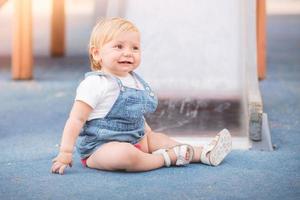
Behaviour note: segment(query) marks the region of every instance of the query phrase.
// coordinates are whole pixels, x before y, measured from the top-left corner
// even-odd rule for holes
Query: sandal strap
[[[166,167],[170,167],[171,165],[171,160],[168,154],[166,149],[159,149],[151,153],[154,154],[159,154],[163,155],[164,161]]]
[[[212,165],[209,158],[207,156],[208,153],[214,149],[217,144],[217,142],[220,136],[218,135],[211,141],[214,141],[214,143],[211,142],[209,145],[205,146],[204,147],[201,154],[200,158],[200,162],[201,162],[208,165]]]
[[[211,150],[211,148],[206,147],[205,146],[202,150],[200,158],[200,162],[205,163],[203,164],[211,165],[211,163],[208,157],[206,156],[208,152],[209,153]]]
[[[177,158],[176,162],[176,166],[180,166],[189,164],[192,160],[194,155],[194,150],[192,146],[187,144],[181,144],[173,147],[170,149],[173,149]],[[189,158],[190,159],[186,160],[186,155],[188,151],[189,149]]]
[[[154,154],[159,154],[163,155],[166,167],[170,167],[171,163],[171,160],[167,151],[171,151],[169,150],[173,149],[177,159],[175,165],[177,166],[181,166],[189,164],[192,160],[194,156],[194,150],[192,146],[187,144],[181,144],[172,147],[168,149],[159,149],[151,153]],[[190,159],[186,160],[186,154],[189,149],[189,158]]]

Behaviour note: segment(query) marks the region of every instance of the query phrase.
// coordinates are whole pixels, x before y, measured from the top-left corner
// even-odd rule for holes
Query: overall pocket
[[[128,97],[127,99],[126,97],[124,108],[124,113],[126,117],[127,118],[131,120],[137,120],[141,118],[145,112],[145,110],[143,102],[141,98],[133,97]]]

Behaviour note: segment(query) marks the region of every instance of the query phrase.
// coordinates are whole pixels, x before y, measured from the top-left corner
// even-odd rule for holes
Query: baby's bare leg
[[[150,130],[147,134],[149,152],[152,152],[162,148],[169,148],[179,144],[181,144],[175,140],[174,140],[165,134],[151,131]],[[202,147],[200,146],[196,146],[198,147],[194,147],[194,156],[192,162],[199,162],[200,160],[200,156],[202,151]],[[173,155],[170,156],[173,157],[175,156]],[[172,158],[170,159],[174,160]]]
[[[155,155],[143,152],[132,145],[133,144],[118,142],[111,142],[104,145],[95,151],[87,160],[87,166],[91,168],[99,169],[104,170],[111,170],[109,171],[115,170],[138,171],[147,171],[159,168],[164,166],[164,160],[162,155]]]

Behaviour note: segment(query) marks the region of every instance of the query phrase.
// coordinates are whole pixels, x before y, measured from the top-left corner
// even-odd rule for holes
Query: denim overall
[[[104,76],[110,76],[118,83],[120,90],[119,96],[117,98],[111,109],[104,118],[100,118],[87,121],[81,131],[77,145],[77,149],[82,159],[89,157],[97,148],[104,144],[112,141],[127,142],[133,144],[137,143],[144,137],[144,127],[145,123],[144,114],[155,112],[158,103],[157,98],[152,91],[148,84],[139,76],[133,72],[131,73],[135,80],[139,80],[145,89],[144,90],[126,87],[122,83],[117,77],[101,72],[87,72],[84,77],[93,75]]]

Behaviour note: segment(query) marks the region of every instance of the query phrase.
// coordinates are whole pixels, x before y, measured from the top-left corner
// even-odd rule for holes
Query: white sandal
[[[171,166],[171,160],[169,155],[167,152],[173,149],[177,159],[175,165],[178,166],[184,166],[188,164],[192,161],[194,154],[194,150],[192,146],[187,144],[180,144],[167,149],[159,149],[151,153],[154,154],[162,154],[164,158],[166,168]],[[186,159],[186,154],[189,150],[189,157],[190,158]]]
[[[230,152],[232,147],[232,141],[230,133],[227,129],[223,129],[223,130],[219,132],[213,140],[214,141],[216,141],[214,143],[210,143],[208,146],[203,148],[201,155],[200,162],[204,163],[205,164],[215,166],[219,165]],[[210,153],[208,157],[207,154],[207,153]]]

